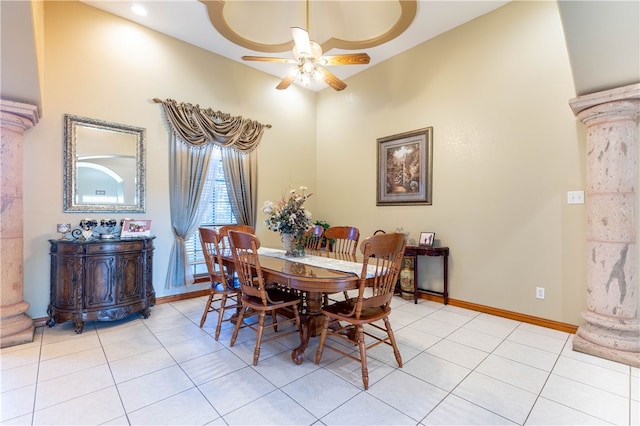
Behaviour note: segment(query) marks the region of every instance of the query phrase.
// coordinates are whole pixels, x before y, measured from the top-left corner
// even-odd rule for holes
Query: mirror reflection
[[[144,212],[144,159],[145,129],[136,127],[70,115],[65,115],[65,153],[64,212]]]

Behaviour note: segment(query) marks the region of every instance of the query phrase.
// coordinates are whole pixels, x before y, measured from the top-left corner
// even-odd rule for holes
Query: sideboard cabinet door
[[[77,287],[77,282],[76,278],[82,279],[83,263],[83,258],[76,258],[75,253],[69,254],[62,252],[54,256],[52,252],[51,273],[51,282],[55,282],[58,284],[50,288],[51,293],[50,296],[51,304],[57,306],[63,306],[70,311],[81,309],[82,303]]]
[[[145,297],[143,285],[144,273],[144,258],[138,254],[132,253],[118,256],[118,268],[120,272],[118,285],[119,291],[117,297],[118,303],[125,303]]]
[[[47,323],[50,326],[73,319],[76,326],[76,333],[81,333],[86,320],[110,321],[121,319],[138,312],[146,319],[150,314],[150,307],[155,304],[155,294],[152,277],[153,237],[133,240],[96,240],[88,241],[66,240],[50,240],[51,274],[50,303],[48,309],[49,319]]]
[[[116,255],[108,256],[87,256],[85,260],[84,301],[84,307],[91,309],[113,307],[116,303],[115,293],[116,281]]]

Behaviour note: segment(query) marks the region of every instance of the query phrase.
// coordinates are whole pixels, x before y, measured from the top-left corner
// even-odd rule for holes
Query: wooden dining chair
[[[350,226],[331,226],[325,230],[325,234],[324,235],[326,239],[325,247],[326,251],[342,254],[356,255],[357,246],[359,241],[360,233],[358,228]]]
[[[255,231],[254,227],[248,225],[238,224],[232,224],[230,225],[225,225],[221,227],[220,228],[218,232],[223,237],[227,237],[228,235],[228,231],[232,230],[237,231],[253,234],[255,235]]]
[[[325,250],[334,254],[338,259],[351,261],[355,259],[360,233],[358,228],[350,226],[331,226],[325,230],[324,234],[326,241],[325,246]],[[336,301],[325,294],[323,298],[325,306],[331,301]],[[344,290],[343,294],[345,299],[349,298],[348,292]]]
[[[402,368],[402,359],[388,318],[391,312],[391,302],[406,244],[405,234],[399,233],[390,233],[371,236],[364,240],[360,250],[364,256],[357,297],[325,306],[321,310],[325,318],[316,355],[316,364],[319,364],[325,347],[360,362],[362,367],[362,378],[364,389],[368,389],[369,381],[366,354],[367,350],[382,343],[392,346],[398,366]],[[328,335],[359,347],[359,357],[346,352],[338,347],[326,344]],[[374,328],[385,333],[365,331],[365,326]],[[374,278],[372,283],[366,281],[367,274],[373,274]],[[367,345],[364,336],[370,337],[374,341]]]
[[[223,242],[220,233],[214,229],[202,227],[199,230],[200,240],[210,281],[210,292],[209,297],[205,305],[204,311],[200,321],[200,327],[202,328],[206,321],[208,314],[212,312],[217,312],[217,322],[214,339],[218,340],[220,334],[222,322],[230,319],[224,319],[225,309],[237,309],[241,306],[238,298],[240,291],[240,285],[234,278],[233,270],[225,266],[222,261],[221,255],[224,251],[223,246]],[[232,304],[226,304],[231,300]]]
[[[307,250],[317,251],[321,249],[322,240],[324,232],[324,228],[320,225],[314,225],[305,235],[304,245]]]
[[[237,296],[240,291],[240,286],[234,275],[233,268],[226,267],[223,263],[220,254],[230,251],[227,234],[229,230],[239,230],[245,232],[253,233],[256,231],[250,225],[227,225],[222,227],[217,231],[211,228],[201,227],[199,230],[200,240],[211,284],[209,297],[205,305],[205,308],[200,323],[200,328],[205,324],[208,314],[212,312],[216,312],[218,317],[215,335],[215,339],[218,340],[221,328],[222,322],[229,320],[224,318],[224,311],[230,308],[235,309],[239,309],[241,305],[237,298]],[[230,300],[234,301],[232,305],[225,305]],[[218,308],[214,303],[218,301],[221,301]]]
[[[302,332],[299,311],[301,303],[300,296],[294,293],[284,291],[276,286],[267,288],[262,272],[257,251],[260,246],[260,240],[254,235],[247,233],[229,230],[228,234],[235,267],[242,290],[241,300],[242,306],[236,321],[236,325],[230,342],[230,346],[234,345],[240,328],[244,325],[256,331],[257,335],[253,358],[253,365],[257,365],[259,357],[261,343],[286,336],[297,331],[302,339]],[[258,312],[258,323],[245,322],[245,317],[248,312]],[[289,323],[295,323],[295,329],[287,332],[278,332],[278,327]],[[263,339],[264,328],[273,328],[275,334],[267,339]],[[266,312],[271,313],[272,323],[265,324]]]

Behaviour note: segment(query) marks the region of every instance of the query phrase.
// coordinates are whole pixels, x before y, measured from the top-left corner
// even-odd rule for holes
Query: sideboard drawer
[[[142,241],[133,241],[127,242],[119,241],[121,242],[108,243],[104,244],[92,245],[87,245],[87,254],[114,252],[136,251],[142,249]]]

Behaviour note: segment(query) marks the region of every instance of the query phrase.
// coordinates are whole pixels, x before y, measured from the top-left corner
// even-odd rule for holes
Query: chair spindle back
[[[356,254],[360,234],[358,228],[350,226],[334,226],[329,228],[325,231],[326,245],[326,250],[334,253],[354,255]]]
[[[363,266],[361,274],[361,281],[354,314],[358,319],[361,311],[369,307],[387,307],[391,302],[401,266],[407,239],[403,233],[390,233],[371,236],[364,240],[360,248],[363,255]],[[365,279],[368,275],[374,274],[373,280],[366,288],[372,295],[364,297],[365,287]]]

